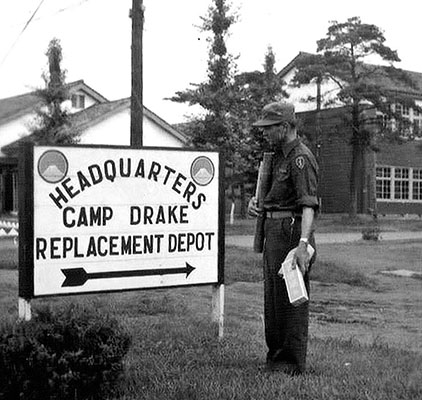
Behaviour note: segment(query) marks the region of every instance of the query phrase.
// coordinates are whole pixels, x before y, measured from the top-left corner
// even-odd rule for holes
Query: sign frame
[[[166,285],[143,287],[99,290],[64,293],[42,294],[34,295],[34,174],[34,143],[24,143],[21,147],[19,162],[19,255],[19,298],[28,301],[34,298],[40,298],[62,296],[70,296],[84,294],[94,294],[120,292],[139,290],[148,290],[180,287],[207,286],[213,285],[224,286],[225,232],[225,209],[224,160],[220,151],[211,152],[217,154],[219,164],[218,177],[218,221],[217,244],[217,282],[192,283],[180,285]],[[52,145],[47,147],[62,149],[70,148],[87,149],[112,149],[151,151],[163,150],[167,151],[210,153],[210,151],[186,148],[175,148],[148,146],[135,149],[129,146],[105,145],[73,145]]]

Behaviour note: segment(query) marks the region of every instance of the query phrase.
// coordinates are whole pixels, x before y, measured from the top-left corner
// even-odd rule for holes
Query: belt
[[[266,218],[274,219],[293,218],[299,218],[303,215],[292,211],[266,211],[265,214]]]

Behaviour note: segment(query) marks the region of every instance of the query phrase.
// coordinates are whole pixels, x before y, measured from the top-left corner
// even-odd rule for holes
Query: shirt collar
[[[292,150],[298,145],[299,145],[300,141],[299,138],[295,138],[294,140],[288,143],[284,146],[282,148],[283,154],[286,159],[287,157]]]

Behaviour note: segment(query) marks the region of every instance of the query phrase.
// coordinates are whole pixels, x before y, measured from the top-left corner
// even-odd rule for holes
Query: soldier
[[[263,214],[264,221],[264,290],[265,338],[268,349],[267,358],[267,367],[271,370],[275,370],[294,375],[305,372],[308,335],[309,302],[296,306],[290,304],[284,280],[277,274],[283,261],[290,250],[297,247],[294,258],[304,277],[305,285],[309,294],[309,269],[315,257],[310,258],[306,247],[310,244],[315,248],[313,229],[315,215],[318,208],[317,192],[318,168],[314,155],[300,140],[297,135],[295,111],[293,104],[282,102],[274,102],[263,107],[262,118],[252,125],[262,128],[264,136],[273,149],[269,188],[263,200],[263,208],[259,208],[255,196],[250,200],[248,208],[249,215],[256,217]]]

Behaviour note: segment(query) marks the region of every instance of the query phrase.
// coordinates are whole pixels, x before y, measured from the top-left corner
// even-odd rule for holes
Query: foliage
[[[206,82],[194,85],[189,89],[177,92],[170,100],[201,106],[206,114],[194,118],[184,126],[184,130],[191,138],[192,144],[200,148],[221,150],[225,156],[227,170],[229,174],[230,183],[243,181],[247,173],[256,171],[256,161],[258,149],[262,147],[262,137],[257,130],[251,130],[251,125],[257,118],[262,108],[265,104],[282,96],[282,84],[278,78],[274,68],[275,56],[270,47],[265,57],[264,72],[254,72],[235,74],[236,66],[234,57],[228,53],[225,42],[231,25],[236,22],[237,16],[230,13],[230,7],[225,0],[214,0],[214,6],[209,7],[208,15],[202,18],[202,31],[211,32],[208,66],[208,78]]]
[[[0,399],[20,399],[24,400],[49,399],[71,400],[104,398],[116,385],[121,377],[123,369],[122,359],[129,349],[130,340],[128,334],[119,326],[117,321],[92,309],[73,306],[54,312],[47,308],[41,309],[32,321],[15,324],[2,323],[0,329]]]
[[[31,139],[37,144],[45,145],[48,144],[66,144],[77,143],[80,132],[71,127],[70,116],[69,112],[63,106],[63,102],[69,99],[69,95],[65,80],[65,71],[61,70],[62,52],[62,48],[59,40],[55,38],[50,41],[46,54],[48,60],[49,72],[42,75],[45,82],[45,88],[37,91],[37,95],[41,100],[41,105],[38,109],[35,118],[34,125],[31,129]]]
[[[370,240],[377,241],[380,239],[381,231],[380,227],[376,225],[368,227],[367,227],[362,230],[362,239],[365,240]]]
[[[204,113],[191,119],[184,127],[184,131],[191,139],[191,145],[204,149],[221,151],[225,159],[226,183],[232,190],[230,197],[234,198],[234,185],[238,183],[241,187],[241,213],[243,217],[245,208],[244,183],[255,181],[258,161],[262,152],[263,138],[257,129],[252,129],[251,125],[257,118],[263,106],[268,103],[278,99],[285,94],[282,89],[283,82],[279,80],[275,71],[275,56],[270,47],[265,57],[264,72],[253,72],[236,74],[236,59],[227,52],[226,41],[231,25],[237,21],[237,15],[231,13],[229,1],[225,0],[213,0],[213,5],[209,7],[207,16],[202,18],[202,30],[211,34],[209,40],[208,78],[205,82],[193,85],[188,89],[177,93],[169,100],[202,106]]]
[[[233,57],[227,51],[225,41],[230,27],[236,20],[236,16],[229,13],[230,9],[224,0],[213,0],[214,5],[209,7],[207,16],[202,17],[202,31],[210,32],[212,36],[209,41],[208,78],[206,82],[194,85],[189,89],[177,92],[170,100],[178,102],[188,103],[192,105],[200,105],[205,111],[205,115],[193,120],[194,127],[191,138],[193,145],[202,148],[222,150],[229,161],[235,150],[235,141],[231,127],[226,118],[233,104],[234,96],[231,87],[232,72],[235,67]]]
[[[391,84],[402,85],[412,88],[414,84],[408,75],[403,71],[394,67],[392,63],[400,61],[397,52],[384,44],[385,38],[381,29],[374,25],[362,23],[359,17],[353,17],[342,23],[333,20],[325,37],[317,41],[317,55],[305,55],[298,60],[298,69],[294,81],[298,85],[314,82],[318,84],[329,81],[334,82],[338,89],[337,94],[325,103],[325,105],[339,104],[345,106],[344,120],[351,127],[352,135],[350,142],[353,149],[352,172],[350,176],[351,210],[353,216],[357,211],[357,192],[362,183],[359,171],[363,169],[365,161],[364,155],[368,149],[375,147],[377,137],[397,138],[409,131],[409,122],[400,115],[392,105],[401,104],[418,108],[408,95],[401,95],[399,91],[391,91]],[[394,117],[397,122],[392,130],[387,126],[380,130],[368,129],[365,119],[365,113],[371,106],[385,114],[387,118]],[[364,62],[370,57],[376,57],[390,66],[371,65]],[[319,108],[323,99],[317,96],[317,105]]]
[[[257,128],[252,127],[252,123],[256,121],[259,117],[262,109],[266,104],[280,100],[288,96],[287,92],[283,89],[285,82],[279,79],[275,67],[275,55],[270,45],[265,55],[265,60],[263,65],[264,71],[241,72],[235,76],[234,89],[238,96],[238,100],[233,111],[233,117],[234,123],[239,134],[243,141],[243,146],[239,146],[239,153],[245,163],[242,169],[237,172],[243,176],[250,177],[255,177],[257,169],[258,161],[261,157],[263,148],[265,150],[267,145],[263,138],[261,131]]]

